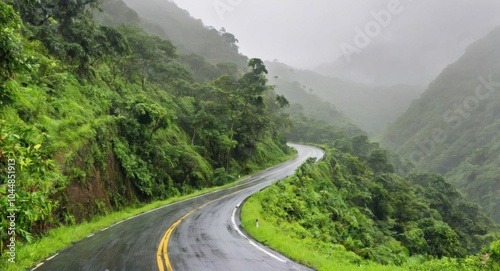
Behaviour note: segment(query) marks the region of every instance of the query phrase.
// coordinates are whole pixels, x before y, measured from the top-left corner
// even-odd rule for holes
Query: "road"
[[[323,156],[322,150],[309,146],[289,144],[298,150],[298,157],[283,164],[247,178],[242,185],[214,192],[163,207],[118,223],[75,244],[43,262],[35,270],[40,271],[74,271],[78,270],[89,271],[116,271],[120,270],[140,271],[177,270],[181,271],[230,270],[260,270],[311,270],[251,240],[248,240],[240,234],[239,219],[236,206],[252,194],[294,173],[294,170],[310,157],[318,158]]]

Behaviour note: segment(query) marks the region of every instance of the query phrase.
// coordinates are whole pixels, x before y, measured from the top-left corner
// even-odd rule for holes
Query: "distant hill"
[[[236,63],[243,71],[246,67],[247,57],[238,53],[237,40],[232,34],[219,31],[213,28],[205,26],[202,21],[191,17],[187,11],[180,8],[173,2],[164,0],[148,0],[146,6],[142,0],[125,0],[124,2],[138,14],[143,20],[145,29],[151,33],[172,41],[180,50],[184,54],[194,53],[203,57],[209,62],[213,64],[224,63]]]
[[[269,78],[271,83],[277,85],[277,93],[286,94],[288,89],[299,87],[303,89],[306,93],[317,95],[322,100],[335,105],[336,109],[352,119],[354,123],[366,131],[373,135],[380,133],[387,127],[389,123],[397,119],[408,107],[412,101],[417,98],[420,93],[420,88],[406,85],[399,85],[388,87],[375,87],[326,76],[310,71],[297,69],[278,62],[267,62],[266,65],[269,71]]]
[[[459,60],[445,69],[431,84],[419,100],[414,102],[406,113],[402,116],[383,133],[381,144],[410,159],[418,170],[440,172],[472,200],[482,205],[493,219],[500,223],[500,155],[500,83],[500,28],[497,28],[487,36],[471,45]]]
[[[288,111],[292,116],[295,128],[301,125],[300,123],[303,122],[302,117],[307,118],[306,123],[310,119],[321,121],[326,125],[328,124],[334,126],[336,131],[344,133],[349,136],[354,136],[362,134],[366,134],[366,132],[353,123],[351,119],[344,114],[338,111],[335,106],[314,94],[306,91],[302,87],[298,82],[292,82],[284,81],[275,86],[275,90],[277,94],[284,95],[292,105]],[[294,137],[295,129],[293,129],[289,138],[293,139]],[[276,79],[270,79],[270,84],[276,84]]]

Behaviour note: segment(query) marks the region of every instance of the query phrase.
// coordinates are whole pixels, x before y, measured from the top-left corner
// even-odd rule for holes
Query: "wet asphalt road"
[[[238,233],[240,221],[237,205],[250,195],[277,181],[293,174],[295,169],[310,157],[320,158],[323,154],[322,150],[314,147],[290,144],[299,151],[298,157],[274,168],[247,178],[242,185],[204,195],[184,201],[168,205],[156,210],[146,213],[116,224],[81,241],[62,251],[53,258],[44,262],[35,270],[40,271],[75,271],[79,270],[90,271],[148,271],[169,270],[164,257],[157,257],[160,242],[169,228],[180,219],[184,218],[173,231],[168,242],[168,261],[174,271],[221,271],[226,270],[230,271],[301,270],[311,270],[263,246],[245,238]]]

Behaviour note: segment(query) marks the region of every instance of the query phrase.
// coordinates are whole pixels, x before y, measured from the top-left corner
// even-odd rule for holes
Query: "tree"
[[[11,78],[14,77],[17,72],[28,70],[29,67],[28,58],[23,51],[23,49],[20,38],[20,31],[21,21],[18,15],[10,5],[0,2],[0,85]],[[7,99],[3,86],[0,93],[0,101]]]
[[[428,245],[428,253],[440,257],[463,257],[466,255],[466,251],[462,248],[458,239],[457,233],[450,228],[449,225],[441,221],[438,221],[428,218],[419,222],[419,227],[424,231],[424,237],[427,241]]]
[[[276,99],[276,102],[279,106],[281,108],[286,108],[290,107],[290,103],[289,102],[285,97],[284,95],[277,95],[275,101]]]
[[[145,89],[147,80],[159,69],[170,62],[176,55],[176,49],[170,41],[164,40],[156,36],[150,35],[135,27],[122,27],[120,30],[127,39],[130,47],[133,53],[124,66],[124,71],[129,79],[138,71],[139,71],[142,88]]]
[[[239,42],[234,35],[228,32],[223,28],[222,28],[220,32],[220,34],[221,36],[228,46],[237,51],[239,46],[235,45]]]
[[[378,149],[371,152],[367,160],[367,164],[371,167],[375,174],[390,173],[394,173],[394,168],[392,164],[388,162],[388,155],[386,150],[385,150]]]
[[[51,53],[77,66],[80,75],[87,74],[89,66],[95,57],[100,56],[99,45],[95,37],[99,35],[99,30],[92,18],[91,9],[98,8],[98,0],[42,0],[38,1],[30,0],[23,0],[19,1],[15,1],[14,6],[18,11],[26,25],[31,29],[35,39],[41,40]]]
[[[238,141],[237,154],[246,160],[256,151],[256,140],[262,136],[262,132],[268,128],[270,121],[269,117],[265,113],[266,105],[264,99],[264,93],[273,88],[267,85],[267,80],[265,76],[267,72],[266,68],[262,60],[253,57],[248,63],[250,70],[239,79],[237,85],[237,95],[242,99],[243,107],[241,110],[241,117],[237,127],[238,132],[235,136],[236,141]]]
[[[155,132],[162,128],[167,128],[169,120],[167,110],[163,107],[149,100],[145,96],[139,95],[133,99],[128,102],[127,109],[129,109],[139,124],[146,126],[150,129],[149,134],[145,137],[150,140],[151,140]],[[143,129],[140,130],[144,131]]]

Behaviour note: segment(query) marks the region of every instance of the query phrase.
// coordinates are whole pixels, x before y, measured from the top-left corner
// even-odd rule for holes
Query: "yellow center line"
[[[157,263],[159,271],[165,271],[165,266],[167,271],[173,271],[168,255],[168,245],[170,237],[173,232],[180,223],[186,218],[192,214],[196,211],[202,209],[208,205],[217,201],[221,200],[225,198],[244,191],[254,187],[260,184],[260,183],[247,188],[239,190],[230,194],[221,197],[206,203],[189,212],[182,217],[173,224],[168,229],[162,238],[157,251]],[[250,183],[256,182],[265,178],[269,176],[280,172],[288,169],[291,167],[295,166],[296,162],[290,165],[279,170],[277,170],[258,178]]]
[[[196,211],[202,209],[208,205],[217,201],[219,201],[225,198],[244,191],[254,187],[253,186],[243,189],[242,189],[227,195],[221,197],[206,203],[191,211],[182,217],[171,226],[167,231],[162,240],[158,249],[157,258],[158,263],[158,267],[160,271],[164,271],[164,264],[163,260],[164,258],[167,271],[173,271],[168,255],[168,245],[170,237],[173,232],[180,223],[186,218]],[[162,258],[163,255],[163,259]]]

